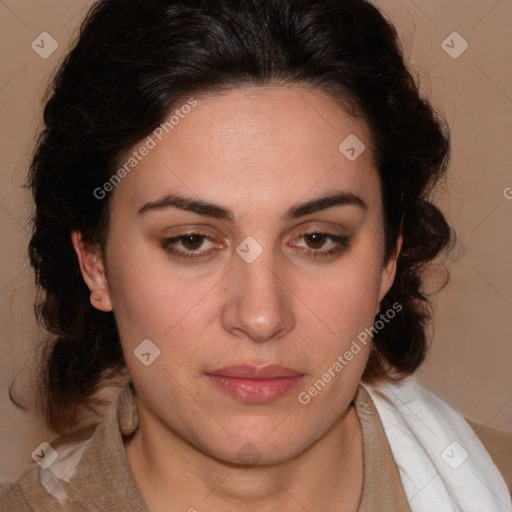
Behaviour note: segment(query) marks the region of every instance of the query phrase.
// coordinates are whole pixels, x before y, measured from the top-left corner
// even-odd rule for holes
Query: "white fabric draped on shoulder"
[[[412,512],[512,512],[512,500],[505,482],[483,445],[463,417],[444,401],[423,387],[412,376],[397,384],[383,383],[376,385],[362,384],[373,400],[380,416],[409,501]]]

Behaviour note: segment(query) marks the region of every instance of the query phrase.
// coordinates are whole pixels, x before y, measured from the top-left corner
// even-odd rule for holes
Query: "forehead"
[[[174,106],[168,114],[167,125],[150,135],[155,144],[120,183],[114,194],[124,197],[123,202],[139,206],[145,201],[154,200],[166,192],[196,195],[203,199],[229,205],[234,208],[259,202],[261,206],[294,201],[300,198],[336,189],[343,189],[365,197],[370,206],[378,201],[378,177],[374,167],[368,128],[364,122],[349,115],[336,100],[315,89],[292,87],[250,87],[230,90],[222,93],[196,97],[193,108],[183,108],[187,101]],[[125,155],[124,162],[145,145],[149,139],[144,139]]]

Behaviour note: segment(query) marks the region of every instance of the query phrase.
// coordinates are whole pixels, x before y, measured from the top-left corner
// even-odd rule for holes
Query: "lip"
[[[280,365],[271,364],[262,366],[244,365],[228,366],[206,373],[208,380],[220,390],[245,403],[262,404],[272,402],[296,387],[304,377],[302,373]]]

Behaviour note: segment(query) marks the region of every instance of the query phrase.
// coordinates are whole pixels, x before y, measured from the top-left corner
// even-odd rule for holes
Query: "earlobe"
[[[111,299],[105,274],[105,269],[100,247],[98,245],[94,245],[84,242],[81,231],[73,230],[71,234],[71,240],[77,256],[81,274],[91,293],[91,304],[97,309],[101,311],[112,311]]]

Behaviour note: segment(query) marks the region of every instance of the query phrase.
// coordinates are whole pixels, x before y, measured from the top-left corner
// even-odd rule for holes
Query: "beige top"
[[[16,481],[4,483],[0,488],[0,510],[12,512],[128,512],[150,512],[146,504],[130,469],[122,437],[132,435],[139,426],[138,416],[133,387],[130,381],[120,392],[109,408],[104,419],[86,440],[69,444],[58,440],[51,443],[58,453],[58,459],[47,469],[41,469],[36,462],[26,468]],[[388,441],[374,403],[364,388],[359,386],[353,401],[362,426],[364,475],[362,497],[358,512],[411,512]]]

